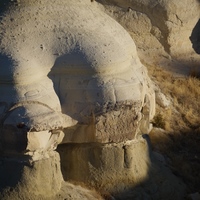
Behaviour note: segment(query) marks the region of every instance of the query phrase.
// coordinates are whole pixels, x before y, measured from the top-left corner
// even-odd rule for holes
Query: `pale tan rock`
[[[154,83],[154,87],[155,95],[156,103],[160,106],[164,108],[166,108],[170,106],[171,104],[171,102],[169,98],[161,92],[161,90],[158,85]]]
[[[13,4],[9,11],[5,12],[1,22],[1,34],[0,59],[3,64],[0,80],[3,84],[0,88],[0,92],[4,95],[0,96],[2,121],[3,126],[17,126],[22,123],[29,131],[38,132],[63,129],[65,136],[64,142],[120,142],[134,138],[145,129],[145,133],[150,130],[149,122],[155,113],[154,93],[146,69],[139,60],[134,42],[127,32],[111,18],[101,11],[99,3],[87,1],[47,1],[27,1],[23,0],[18,4]],[[148,107],[148,112],[143,116],[142,110],[144,106]],[[140,130],[143,117],[145,122]]]
[[[128,1],[130,0],[99,0],[106,8],[106,12],[117,20],[126,30],[130,32],[134,39],[138,48],[139,55],[143,62],[152,65],[158,65],[163,66],[180,75],[186,74],[190,73],[191,69],[198,66],[200,59],[196,52],[198,48],[198,37],[195,36],[198,31],[193,29],[199,29],[199,17],[200,5],[198,1],[194,0],[189,1],[185,0],[181,1],[173,0],[165,0],[161,1],[157,0],[153,1],[149,0],[144,1],[140,0]]]
[[[21,183],[13,186],[14,190],[11,194],[12,198],[19,193],[25,199],[37,199],[54,198],[60,191],[62,178],[59,166],[59,160],[53,157],[55,149],[64,136],[62,143],[75,143],[69,151],[65,152],[61,161],[62,165],[71,165],[61,172],[70,176],[68,180],[82,181],[100,189],[113,192],[122,191],[145,180],[148,176],[148,169],[150,164],[148,144],[141,138],[141,133],[148,133],[151,128],[150,121],[154,117],[155,105],[155,94],[146,69],[140,62],[134,42],[128,33],[114,20],[102,11],[102,6],[97,3],[86,0],[59,1],[53,0],[22,0],[12,3],[8,10],[2,14],[0,25],[0,61],[2,65],[0,72],[0,139],[1,143],[0,150],[1,156],[15,156],[16,162],[21,161],[18,157],[26,158],[34,167],[26,169],[26,163],[20,164],[22,176]],[[77,195],[66,193],[73,196],[74,199],[84,197],[79,190]],[[1,187],[6,196],[10,197],[5,188]],[[92,199],[93,194],[88,195],[88,199]]]
[[[79,182],[83,182],[95,188],[100,191],[105,191],[113,193],[117,193],[122,192],[129,189],[138,184],[144,182],[148,179],[149,167],[151,163],[149,155],[149,148],[147,142],[142,138],[136,140],[132,140],[122,143],[118,143],[102,144],[98,143],[90,144],[63,144],[58,147],[58,151],[61,157],[61,165],[63,176],[65,181],[71,180]]]
[[[18,200],[21,199],[38,200],[44,198],[52,198],[60,191],[62,184],[63,180],[60,168],[60,159],[58,153],[54,152],[51,152],[48,159],[43,159],[36,162],[30,162],[28,157],[1,157],[0,159],[1,163],[0,168],[0,184],[1,190],[0,199]]]
[[[58,151],[61,156],[61,168],[63,172],[63,176],[66,181],[70,180],[86,183],[102,193],[108,192],[109,193],[118,199],[126,200],[129,199],[152,199],[157,200],[164,199],[162,200],[174,199],[181,200],[184,198],[186,186],[182,181],[171,172],[167,166],[167,162],[162,154],[152,152],[148,135],[146,137],[124,143],[120,143],[116,144],[112,143],[103,145],[98,143],[92,144],[63,144],[58,147]]]

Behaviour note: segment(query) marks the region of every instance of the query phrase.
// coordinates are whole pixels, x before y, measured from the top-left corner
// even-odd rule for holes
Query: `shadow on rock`
[[[191,193],[198,192],[200,187],[200,151],[199,147],[200,143],[200,129],[196,128],[195,130],[187,131],[183,131],[179,133],[167,133],[159,129],[151,133],[150,134],[151,139],[153,146],[153,151],[159,152],[167,158],[167,163],[170,168],[175,175],[181,178],[187,187],[187,193]]]
[[[0,160],[0,191],[1,193],[6,190],[10,190],[11,193],[14,187],[15,189],[18,183],[19,184],[22,178],[24,169],[26,167],[31,167],[29,161],[29,156],[28,156],[25,158],[21,159],[16,157],[12,159],[12,158],[5,157],[1,157]]]
[[[193,49],[194,49],[197,54],[200,54],[200,19],[199,19],[192,31],[191,35],[190,40],[192,44]]]
[[[171,171],[171,167],[168,162],[168,157],[165,157],[165,154],[152,150],[152,146],[148,135],[144,135],[143,139],[146,143],[149,160],[148,162],[143,151],[145,145],[136,150],[140,144],[131,146],[131,148],[125,147],[121,147],[116,144],[111,148],[112,156],[109,152],[109,155],[102,152],[108,151],[105,148],[97,147],[96,144],[63,144],[58,147],[58,152],[60,153],[61,161],[61,167],[63,175],[65,181],[76,181],[94,188],[102,194],[109,194],[117,200],[142,199],[165,200],[174,199],[178,199],[182,200],[186,194],[186,186],[181,177],[175,173]],[[127,149],[127,153],[124,150],[124,154],[121,158],[121,148]],[[117,160],[114,166],[112,160]],[[85,153],[81,153],[81,151],[85,151]],[[86,162],[82,161],[86,158]],[[105,183],[103,179],[107,179]],[[129,166],[124,164],[129,163]],[[90,166],[90,170],[87,166],[86,165]],[[94,175],[89,173],[94,172]],[[129,160],[127,163],[126,159]],[[87,180],[91,179],[91,181]],[[113,190],[111,186],[113,186]]]

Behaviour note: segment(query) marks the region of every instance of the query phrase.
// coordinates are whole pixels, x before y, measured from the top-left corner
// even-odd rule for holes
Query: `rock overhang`
[[[35,1],[31,2],[22,1],[20,5],[13,7],[13,12],[9,11],[7,15],[5,13],[2,20],[1,27],[8,23],[7,29],[1,29],[1,60],[3,60],[1,70],[6,73],[7,81],[12,80],[10,84],[6,85],[7,89],[0,88],[4,95],[0,97],[1,102],[6,102],[7,111],[11,113],[8,118],[4,118],[5,125],[12,125],[25,124],[28,129],[27,134],[36,132],[40,132],[61,130],[65,133],[64,142],[98,142],[102,143],[113,142],[120,142],[124,140],[134,139],[139,131],[139,124],[143,115],[141,110],[146,103],[146,96],[150,101],[149,107],[154,111],[154,97],[147,71],[138,58],[135,44],[127,32],[117,23],[99,9],[97,3],[93,4],[95,9],[93,10],[89,1],[80,2],[79,8],[74,1],[66,5],[65,10],[61,9],[60,4],[54,9],[50,5],[45,5],[40,2]],[[26,110],[26,116],[20,117],[18,112],[21,108]],[[12,105],[22,105],[10,112]],[[152,119],[153,111],[152,110],[148,117]],[[4,75],[0,80],[6,82]]]

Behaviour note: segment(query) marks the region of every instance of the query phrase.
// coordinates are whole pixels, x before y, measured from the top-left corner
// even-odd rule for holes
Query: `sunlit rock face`
[[[200,14],[200,1],[196,0],[190,0],[192,1],[184,0],[180,1],[174,0],[136,0],[132,1],[128,0],[96,0],[102,3],[105,7],[106,12],[118,21],[133,37],[138,49],[139,56],[143,62],[151,66],[163,66],[175,73],[182,74],[188,74],[193,67],[198,68],[200,60],[198,53],[199,44],[198,40],[198,30]]]
[[[95,187],[102,184],[102,188],[107,187],[106,181],[113,177],[113,180],[108,189],[113,192],[118,187],[117,182],[123,176],[125,181],[123,189],[145,179],[148,174],[149,158],[147,143],[140,137],[142,133],[148,133],[151,128],[150,121],[154,114],[154,93],[146,69],[141,63],[137,55],[136,47],[133,41],[126,31],[115,21],[103,12],[101,7],[98,3],[87,0],[59,0],[22,0],[17,2],[12,1],[5,11],[1,11],[0,32],[0,139],[0,161],[5,165],[14,162],[13,166],[19,166],[19,170],[22,175],[22,185],[18,184],[20,192],[26,190],[25,185],[30,189],[35,183],[38,187],[47,184],[43,178],[40,182],[30,180],[33,172],[34,177],[44,174],[47,179],[46,175],[50,169],[51,183],[50,190],[54,191],[53,181],[57,184],[56,191],[60,189],[63,180],[60,172],[58,154],[54,151],[59,143],[63,143],[62,148],[62,163],[65,171],[63,174],[71,174],[71,177],[65,177],[66,182],[70,179],[84,182]],[[114,170],[107,166],[116,166],[119,162],[114,158],[120,156],[119,177],[117,173],[118,167]],[[131,158],[134,154],[143,158],[140,163]],[[90,162],[91,153],[97,151],[94,163]],[[0,173],[8,175],[7,167],[0,168]],[[77,176],[76,170],[80,171],[83,165],[87,166],[84,171]],[[73,166],[82,159],[77,168],[67,166],[65,162]],[[77,142],[82,154],[76,151]],[[0,190],[5,186],[4,182],[0,182]],[[134,173],[143,166],[140,174]],[[98,161],[99,154],[102,158],[102,163]],[[98,180],[97,175],[102,173],[102,177]],[[92,168],[87,167],[88,163],[92,164]],[[133,167],[135,171],[128,169]],[[12,180],[8,185],[12,185]]]
[[[2,16],[0,27],[0,58],[1,64],[0,83],[0,91],[1,131],[2,139],[9,143],[7,137],[9,130],[13,132],[28,132],[30,137],[37,138],[41,135],[46,134],[41,148],[47,148],[44,144],[51,136],[53,130],[62,129],[65,134],[63,142],[117,142],[135,138],[136,134],[141,131],[140,126],[147,133],[149,128],[149,121],[154,113],[154,95],[152,91],[145,67],[139,62],[134,42],[123,28],[99,9],[97,4],[89,1],[47,1],[27,1],[23,0],[18,3],[14,3]],[[30,149],[39,148],[42,144],[38,144],[34,147],[30,143]],[[33,132],[42,132],[32,137]],[[26,145],[26,137],[23,145]],[[47,135],[50,130],[51,134]]]

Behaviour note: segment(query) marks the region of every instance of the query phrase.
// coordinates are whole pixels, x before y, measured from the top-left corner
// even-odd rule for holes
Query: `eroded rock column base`
[[[124,200],[131,199],[153,199],[158,200],[162,199],[165,200],[172,199],[183,200],[185,193],[185,185],[182,180],[173,174],[172,173],[163,156],[153,152],[150,146],[150,141],[148,135],[144,135],[138,139],[137,139],[119,143],[110,143],[104,144],[100,143],[70,144],[63,144],[58,146],[58,151],[61,157],[61,168],[65,181],[77,184],[83,184],[95,189],[102,194],[110,194],[118,199]]]
[[[67,181],[83,182],[88,185],[102,192],[106,192],[113,193],[120,192],[130,188],[140,183],[148,178],[148,171],[150,163],[148,145],[146,141],[142,138],[138,139],[120,143],[114,143],[102,144],[98,143],[80,144],[63,144],[57,147],[61,157],[61,167],[64,179]]]
[[[63,180],[60,168],[60,158],[58,152],[49,152],[49,158],[43,159],[37,161],[31,162],[29,157],[25,156],[18,157],[0,157],[0,178],[1,176],[0,183],[0,200],[10,200],[25,199],[30,200],[49,199],[53,199],[60,189]]]

